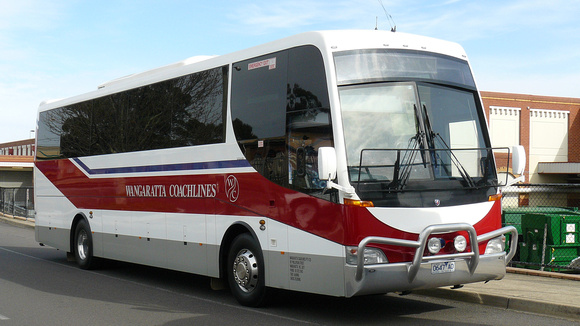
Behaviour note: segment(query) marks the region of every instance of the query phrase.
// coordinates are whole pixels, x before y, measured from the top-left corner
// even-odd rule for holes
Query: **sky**
[[[0,143],[26,139],[34,136],[38,104],[45,100],[70,97],[95,90],[99,84],[120,77],[177,62],[196,55],[222,55],[306,31],[348,29],[390,29],[392,24],[385,13],[385,8],[399,32],[418,34],[460,43],[466,50],[480,90],[580,98],[580,0],[488,0],[275,0],[214,0],[210,1],[180,0],[0,0]]]

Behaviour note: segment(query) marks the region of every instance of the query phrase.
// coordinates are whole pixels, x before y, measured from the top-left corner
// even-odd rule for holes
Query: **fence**
[[[580,184],[518,184],[503,188],[502,210],[502,224],[507,225],[513,225],[518,231],[518,247],[514,258],[511,263],[512,266],[554,271],[575,270],[580,270],[580,209]]]
[[[29,218],[33,217],[34,207],[34,191],[33,187],[21,187],[19,188],[0,188],[0,213],[7,215]]]

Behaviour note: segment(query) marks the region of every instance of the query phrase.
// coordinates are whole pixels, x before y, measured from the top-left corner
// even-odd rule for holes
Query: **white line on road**
[[[0,320],[9,320],[9,318],[5,316],[1,315],[0,316]]]

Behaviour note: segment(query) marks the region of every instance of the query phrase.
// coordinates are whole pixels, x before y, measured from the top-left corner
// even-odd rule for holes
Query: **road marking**
[[[5,316],[1,315],[0,316],[0,320],[9,320],[9,318]]]

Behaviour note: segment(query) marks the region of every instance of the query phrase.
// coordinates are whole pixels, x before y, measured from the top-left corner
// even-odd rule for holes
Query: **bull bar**
[[[472,225],[465,223],[454,223],[452,224],[446,224],[430,225],[423,230],[416,241],[400,239],[370,236],[365,238],[359,243],[358,248],[357,263],[355,279],[358,282],[362,280],[364,273],[364,250],[369,243],[383,244],[416,248],[415,254],[413,260],[407,267],[408,277],[409,283],[413,282],[419,270],[421,263],[433,260],[447,259],[466,258],[471,260],[468,262],[469,272],[473,275],[479,263],[479,244],[483,242],[508,233],[511,233],[509,252],[506,256],[505,261],[506,266],[511,261],[516,251],[518,234],[516,228],[512,226],[508,226],[477,236],[475,229]],[[436,234],[449,233],[458,231],[466,231],[469,237],[471,252],[430,256],[423,256],[428,239],[431,234]],[[472,245],[477,242],[477,245]]]

